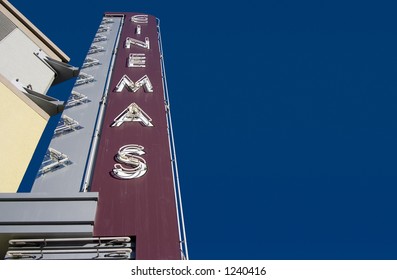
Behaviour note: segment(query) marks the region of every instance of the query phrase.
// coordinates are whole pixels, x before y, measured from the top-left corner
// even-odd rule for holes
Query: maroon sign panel
[[[149,15],[123,13],[125,17],[118,46],[108,94],[106,109],[97,154],[91,187],[91,191],[99,193],[98,209],[94,227],[94,236],[136,236],[136,259],[181,259],[179,235],[167,125],[161,65],[156,18]]]

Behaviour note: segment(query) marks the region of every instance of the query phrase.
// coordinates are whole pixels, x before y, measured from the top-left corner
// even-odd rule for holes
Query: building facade
[[[0,1],[0,88],[1,92],[0,99],[0,129],[6,137],[1,137],[0,142],[2,160],[0,162],[0,176],[2,180],[1,191],[15,192],[19,186],[38,142],[50,117],[57,114],[63,110],[63,103],[46,95],[50,86],[76,76],[79,69],[67,65],[69,58],[7,1]]]
[[[159,20],[152,15],[132,13],[105,13],[79,73],[69,99],[62,106],[63,112],[36,178],[30,189],[19,190],[15,187],[10,191],[0,189],[0,235],[6,259],[187,259],[188,255],[185,233],[171,118],[161,42]]]

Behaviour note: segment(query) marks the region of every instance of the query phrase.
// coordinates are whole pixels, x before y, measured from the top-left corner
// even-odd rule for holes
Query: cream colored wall
[[[47,119],[36,111],[31,105],[0,81],[0,129],[1,133],[0,140],[0,192],[16,192],[19,186],[32,157],[34,152],[47,123]]]
[[[39,47],[35,44],[19,29],[15,29],[3,39],[0,42],[0,73],[10,81],[15,80],[17,77],[24,86],[31,85],[33,90],[42,94],[46,94],[55,77],[55,72],[50,67],[37,57],[34,53],[38,51]]]

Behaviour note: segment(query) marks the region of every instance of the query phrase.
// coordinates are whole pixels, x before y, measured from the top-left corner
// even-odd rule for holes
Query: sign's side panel
[[[87,168],[88,160],[95,135],[95,130],[102,101],[105,94],[104,89],[105,89],[114,48],[120,31],[121,17],[116,17],[111,19],[104,17],[86,57],[69,99],[66,103],[64,111],[52,138],[49,147],[65,155],[68,159],[70,163],[60,166],[55,165],[52,169],[47,167],[44,160],[41,168],[32,188],[32,192],[39,193],[44,193],[48,192],[53,194],[78,193],[83,187],[83,182]]]

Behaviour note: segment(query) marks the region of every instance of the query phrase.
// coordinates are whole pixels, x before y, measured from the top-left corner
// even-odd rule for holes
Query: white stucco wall
[[[55,73],[50,67],[37,57],[34,53],[38,52],[39,47],[32,41],[19,29],[15,29],[3,39],[0,42],[0,53],[2,54],[0,57],[0,73],[10,81],[17,79],[25,86],[31,85],[33,90],[42,94],[46,94],[55,77]]]

